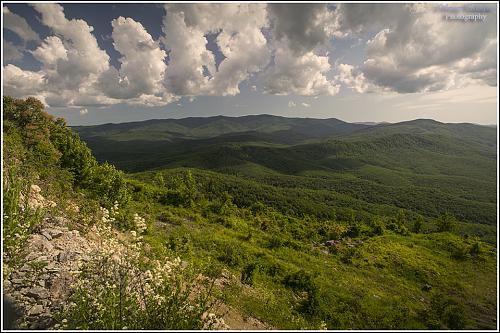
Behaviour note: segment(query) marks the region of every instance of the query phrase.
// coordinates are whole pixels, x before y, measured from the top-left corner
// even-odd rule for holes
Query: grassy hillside
[[[4,213],[4,243],[8,256],[4,257],[4,278],[28,264],[43,271],[44,264],[16,254],[31,250],[25,242],[48,215],[65,214],[86,238],[104,237],[101,256],[83,265],[71,290],[67,303],[53,319],[65,329],[187,329],[216,328],[206,315],[212,311],[224,319],[226,308],[241,317],[278,329],[496,329],[497,323],[496,223],[491,207],[496,207],[494,163],[496,157],[487,144],[442,133],[390,133],[374,135],[375,127],[325,139],[310,138],[293,145],[261,138],[261,132],[174,141],[126,141],[100,137],[83,137],[102,160],[109,160],[141,172],[125,175],[110,165],[98,163],[80,138],[63,123],[42,112],[43,105],[34,99],[20,100],[4,98]],[[30,184],[40,186],[42,195],[58,204],[54,207],[33,211],[18,205],[27,195]],[[79,212],[66,213],[68,204],[78,204]]]

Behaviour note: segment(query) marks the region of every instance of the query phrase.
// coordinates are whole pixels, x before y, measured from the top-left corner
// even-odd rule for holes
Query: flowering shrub
[[[91,261],[83,267],[73,287],[73,292],[69,304],[61,315],[62,329],[199,329],[216,328],[223,322],[207,312],[210,307],[210,288],[200,285],[208,282],[196,278],[194,271],[178,258],[161,261],[147,259],[143,253],[142,233],[146,230],[145,220],[137,214],[133,216],[137,231],[130,231],[130,239],[121,243],[113,233],[112,225],[119,206],[115,204],[110,211],[102,207],[100,223],[93,226],[93,230],[102,240],[98,252],[94,253]]]
[[[3,200],[3,222],[4,250],[8,259],[15,259],[12,257],[18,254],[24,242],[30,234],[33,226],[41,221],[45,205],[33,200],[30,194],[34,188],[29,186],[29,182],[20,178],[16,169],[10,168],[7,172],[7,176],[4,183]],[[36,186],[36,193],[39,196],[39,186]],[[52,207],[52,201],[48,206]]]

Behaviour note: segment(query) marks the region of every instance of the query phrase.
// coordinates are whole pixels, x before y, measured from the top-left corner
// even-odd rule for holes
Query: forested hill
[[[386,213],[403,207],[432,218],[447,211],[465,221],[484,224],[496,224],[496,128],[469,124],[447,124],[425,119],[389,124],[369,125],[349,124],[336,119],[316,119],[288,118],[263,115],[262,116],[193,118],[173,120],[154,120],[134,123],[112,124],[74,128],[91,149],[99,161],[107,161],[128,172],[139,172],[184,167],[195,168],[206,176],[206,170],[217,171],[217,189],[231,193],[239,204],[245,205],[256,199],[288,212],[298,211],[329,217],[333,207],[336,214],[349,215],[349,210],[355,206],[358,214]],[[227,177],[238,176],[236,180]],[[243,183],[234,187],[235,182]]]
[[[268,115],[250,115],[239,117],[216,116],[212,117],[195,117],[179,119],[156,119],[139,122],[135,122],[89,126],[76,126],[72,128],[83,137],[103,137],[119,141],[142,140],[149,140],[202,139],[211,138],[227,134],[244,133],[250,133],[273,134],[274,137],[297,142],[303,140],[313,138],[320,138],[351,133],[355,131],[369,127],[368,125],[349,123],[333,118],[329,119],[295,118],[290,118]]]

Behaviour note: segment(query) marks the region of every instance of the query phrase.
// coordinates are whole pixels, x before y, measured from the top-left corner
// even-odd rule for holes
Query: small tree
[[[423,216],[419,215],[418,214],[417,218],[414,223],[413,230],[414,233],[420,233],[421,231],[424,220]]]
[[[454,230],[457,224],[457,222],[456,218],[452,215],[448,213],[446,213],[439,216],[436,222],[438,229],[439,232],[448,232]]]

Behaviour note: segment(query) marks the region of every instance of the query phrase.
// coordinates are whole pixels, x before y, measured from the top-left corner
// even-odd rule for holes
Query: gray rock
[[[38,305],[38,304],[30,308],[29,312],[28,310],[28,315],[38,315],[44,312],[44,307],[42,305]]]
[[[39,286],[37,286],[30,288],[26,293],[25,292],[26,296],[35,298],[36,299],[43,299],[48,298],[49,294],[47,290],[46,289]]]
[[[62,263],[68,261],[70,258],[71,260],[71,253],[69,252],[60,252],[57,257],[57,261]]]
[[[48,241],[46,237],[43,236],[38,234],[33,234],[28,241],[28,247],[31,252],[42,252],[44,253],[53,251],[53,245]]]
[[[49,228],[51,229],[47,229],[44,231],[48,232],[53,239],[60,237],[63,233],[63,231],[53,228]]]
[[[45,230],[44,229],[41,233],[41,234],[48,239],[46,240],[50,240],[48,241],[52,240],[52,238],[50,234],[50,233]]]
[[[48,261],[48,257],[44,255],[40,255],[42,256],[38,256],[35,261],[38,262],[46,262]]]
[[[51,271],[56,268],[57,268],[57,266],[55,262],[51,261],[52,262],[49,262],[47,266],[46,265],[47,271]]]
[[[12,284],[21,285],[25,285],[25,280],[20,278],[14,278],[12,279],[11,280]]]

